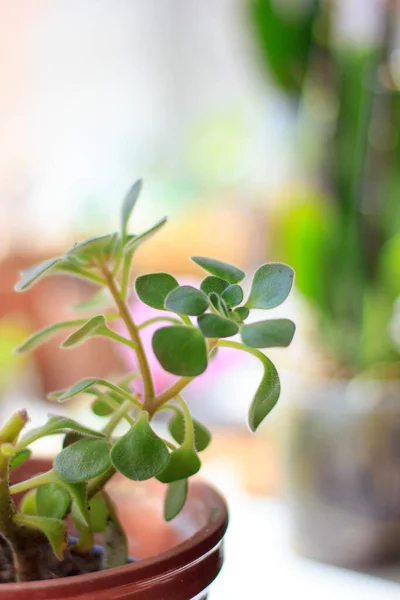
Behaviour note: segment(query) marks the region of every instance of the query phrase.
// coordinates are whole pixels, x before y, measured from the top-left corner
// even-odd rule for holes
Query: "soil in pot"
[[[123,478],[116,477],[109,491],[114,500],[128,538],[129,554],[138,558],[135,562],[123,566],[75,576],[64,576],[60,578],[20,583],[4,583],[0,585],[0,600],[75,600],[169,600],[205,600],[210,586],[222,567],[223,559],[223,539],[227,526],[228,516],[225,502],[215,490],[200,481],[193,482],[189,489],[188,500],[182,512],[171,523],[165,523],[162,516],[162,507],[165,488],[157,482],[149,481],[138,485]],[[26,462],[12,474],[15,482],[51,468],[50,461],[31,460]]]
[[[44,580],[53,579],[91,573],[101,570],[102,566],[102,552],[98,549],[94,549],[91,553],[83,555],[78,552],[72,543],[65,551],[64,554],[64,559],[60,561],[55,555],[50,545],[43,540],[42,536],[38,536],[37,544],[32,544],[26,548],[26,560],[29,561],[31,555],[36,564],[38,552],[40,556],[39,561],[40,567],[40,571],[38,579]],[[0,538],[0,583],[9,583],[15,581],[15,571],[10,550],[5,540]]]

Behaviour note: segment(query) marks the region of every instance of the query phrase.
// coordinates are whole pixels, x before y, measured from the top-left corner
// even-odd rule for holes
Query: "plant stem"
[[[158,316],[160,317],[155,317],[145,321],[139,325],[138,326],[138,330],[140,330],[144,328],[157,322],[170,322],[174,324],[181,325],[181,321],[172,317],[162,316]]]
[[[148,403],[146,408],[151,416],[154,415],[161,406],[173,398],[179,395],[181,391],[189,385],[196,377],[182,377],[177,381],[169,388],[163,392],[159,395],[155,397]],[[218,339],[208,339],[208,354],[210,354],[213,348],[217,345]]]
[[[116,472],[116,470],[114,467],[110,467],[109,469],[100,475],[92,479],[89,484],[87,491],[88,495],[88,499],[90,499],[103,489]]]
[[[105,435],[109,436],[115,429],[119,423],[123,418],[128,418],[131,425],[135,423],[129,416],[129,419],[127,413],[132,407],[132,403],[131,400],[125,400],[119,408],[115,412],[110,418],[108,422],[102,430]]]
[[[97,396],[98,399],[106,404],[114,411],[115,411],[114,416],[120,409],[120,404],[109,395],[105,394],[102,394]],[[123,416],[127,422],[131,425],[135,423],[134,419],[127,414],[124,414]],[[130,404],[133,404],[130,402],[129,400]]]
[[[121,316],[127,328],[131,338],[136,347],[135,351],[137,356],[144,387],[144,407],[154,398],[154,387],[150,369],[140,336],[137,328],[133,321],[129,311],[119,292],[114,279],[105,265],[102,268],[109,289],[112,295]]]
[[[120,335],[116,332],[108,328],[107,327],[107,332],[103,334],[104,336],[117,342],[127,346],[136,351],[137,347],[132,341]]]
[[[6,456],[0,452],[0,532],[7,537],[15,531],[16,527],[12,519],[15,509],[13,502],[11,500],[9,484],[9,468],[10,456]],[[21,431],[29,419],[25,410],[15,412],[0,430],[0,444],[15,444]]]
[[[195,437],[193,421],[191,414],[186,403],[182,397],[178,395],[177,400],[182,409],[184,415],[185,425],[185,435],[184,442],[181,447],[183,447],[191,449],[195,449]]]
[[[260,350],[253,348],[247,346],[239,342],[220,340],[217,342],[218,347],[223,347],[241,350],[250,354],[256,357],[262,361],[266,356]]]
[[[160,408],[164,404],[173,398],[174,398],[190,383],[196,378],[194,377],[182,377],[177,381],[169,388],[163,392],[158,396],[154,398],[152,402],[148,404],[148,410],[150,415],[154,415]]]

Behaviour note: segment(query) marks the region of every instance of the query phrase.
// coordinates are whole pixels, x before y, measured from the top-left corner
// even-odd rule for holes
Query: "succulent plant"
[[[31,351],[63,330],[72,330],[61,344],[61,348],[72,348],[92,337],[101,336],[128,347],[137,357],[138,371],[118,381],[88,377],[50,395],[51,399],[61,403],[84,393],[88,398],[94,413],[104,418],[104,427],[99,431],[66,417],[52,415],[44,425],[20,435],[29,418],[24,410],[14,414],[0,430],[0,532],[11,546],[19,569],[17,579],[35,579],[36,565],[24,558],[24,547],[40,539],[50,543],[56,555],[61,559],[68,543],[66,517],[70,515],[80,535],[75,547],[78,552],[87,553],[93,547],[95,533],[104,533],[104,566],[115,566],[127,562],[127,547],[125,535],[105,486],[117,471],[134,482],[154,478],[167,485],[163,515],[168,520],[174,518],[185,504],[189,480],[202,467],[199,455],[209,444],[211,436],[207,428],[193,418],[182,394],[191,381],[205,371],[213,353],[227,347],[250,353],[263,364],[263,376],[249,409],[249,426],[254,432],[277,402],[280,394],[280,380],[274,364],[260,349],[289,346],[296,328],[289,319],[273,319],[246,323],[253,309],[272,309],[283,302],[291,290],[294,273],[287,265],[276,263],[262,265],[255,273],[248,298],[244,302],[244,293],[240,284],[246,275],[241,269],[215,259],[196,256],[191,259],[207,274],[198,288],[187,285],[180,286],[176,278],[169,273],[152,273],[139,276],[132,282],[131,267],[137,249],[167,223],[165,218],[140,234],[128,233],[128,224],[142,185],[138,180],[130,190],[123,204],[120,231],[86,240],[76,244],[62,256],[47,260],[22,273],[15,290],[24,291],[45,277],[55,274],[66,274],[92,282],[97,288],[89,305],[96,314],[50,325],[30,337],[17,349],[21,353]],[[35,440],[54,434],[64,434],[63,449],[55,456],[52,470],[9,486],[9,472],[31,456],[30,446]],[[141,337],[142,330],[156,322],[160,324],[152,338],[153,350],[162,367],[178,377],[172,385],[156,395],[152,375]],[[128,298],[133,291],[143,303],[161,311],[157,316],[140,324],[135,322],[128,307]],[[157,432],[157,413],[169,411],[169,440]],[[131,381],[136,378],[141,378],[143,393],[132,392]],[[12,500],[13,494],[25,492],[18,510]],[[120,422],[126,422],[126,432],[118,437],[115,432]],[[121,335],[115,326],[118,319],[124,323],[126,335]]]

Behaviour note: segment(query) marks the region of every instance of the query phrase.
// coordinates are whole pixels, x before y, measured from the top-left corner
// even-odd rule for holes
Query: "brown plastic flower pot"
[[[202,482],[193,482],[190,487],[187,503],[179,516],[169,523],[163,521],[161,512],[163,487],[153,482],[138,485],[116,478],[113,494],[118,510],[128,536],[129,551],[140,560],[127,565],[90,574],[35,582],[0,584],[0,600],[189,600],[202,600],[206,598],[209,587],[221,569],[223,558],[223,538],[228,524],[228,515],[225,501],[214,489]],[[41,460],[32,460],[15,471],[14,482],[49,468],[50,462]]]

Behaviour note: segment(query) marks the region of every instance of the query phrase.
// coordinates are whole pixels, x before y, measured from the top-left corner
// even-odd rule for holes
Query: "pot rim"
[[[199,500],[204,502],[209,508],[206,523],[194,534],[171,548],[151,557],[121,566],[90,573],[55,579],[0,584],[0,598],[6,599],[11,597],[25,599],[25,595],[19,595],[35,591],[34,598],[39,598],[40,591],[48,593],[54,590],[62,593],[64,598],[68,592],[72,597],[86,591],[102,591],[128,584],[140,585],[149,580],[161,580],[166,573],[171,573],[187,568],[213,552],[220,546],[228,525],[228,511],[225,499],[210,485],[200,480],[191,483],[189,487],[188,502]]]

